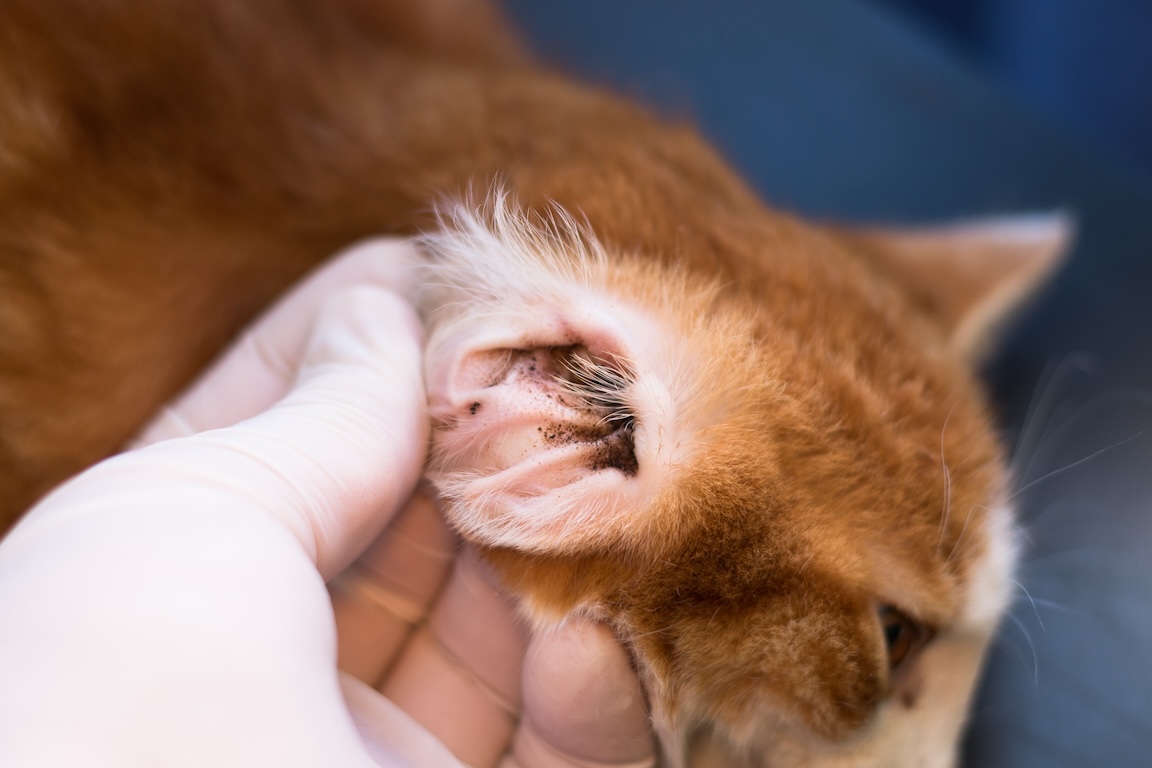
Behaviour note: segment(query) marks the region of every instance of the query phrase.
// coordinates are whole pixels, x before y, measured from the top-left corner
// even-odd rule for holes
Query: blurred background
[[[909,18],[940,42],[1029,107],[1140,177],[1152,187],[1152,0],[870,0],[877,5]]]

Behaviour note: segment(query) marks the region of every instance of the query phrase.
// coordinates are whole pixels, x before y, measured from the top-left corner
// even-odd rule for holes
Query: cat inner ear
[[[985,360],[1004,325],[1037,292],[1060,264],[1073,236],[1073,221],[1066,213],[1052,213],[996,217],[943,225],[904,229],[868,229],[849,233],[848,237],[876,266],[908,291],[914,303],[945,329],[952,350],[975,365]]]
[[[613,265],[595,238],[559,208],[548,218],[526,214],[500,195],[484,203],[462,202],[443,215],[441,229],[423,237],[427,259],[420,305],[429,333],[424,360],[433,435],[429,474],[447,503],[447,514],[458,530],[473,542],[531,552],[576,553],[642,535],[646,511],[669,484],[682,459],[680,446],[692,442],[680,427],[678,401],[670,390],[681,354],[694,354],[690,341],[669,346],[665,326],[652,308],[627,288],[641,283],[620,258]]]

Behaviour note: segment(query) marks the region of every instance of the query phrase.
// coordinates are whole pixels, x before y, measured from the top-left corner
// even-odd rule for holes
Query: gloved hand
[[[140,436],[132,450],[97,465],[47,496],[0,544],[0,766],[460,766],[654,765],[655,758],[639,688],[624,652],[602,626],[576,622],[556,634],[531,638],[478,559],[459,547],[426,494],[414,494],[429,437],[420,372],[421,328],[412,310],[393,290],[405,290],[410,246],[396,240],[375,242],[337,258],[281,301]]]

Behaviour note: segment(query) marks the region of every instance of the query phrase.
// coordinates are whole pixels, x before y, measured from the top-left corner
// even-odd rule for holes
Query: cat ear
[[[1061,212],[1042,214],[1005,216],[924,228],[864,230],[849,235],[858,245],[862,245],[873,262],[908,290],[914,302],[945,328],[954,351],[974,364],[984,360],[1005,322],[1039,289],[1060,263],[1072,239],[1074,227],[1071,217]]]

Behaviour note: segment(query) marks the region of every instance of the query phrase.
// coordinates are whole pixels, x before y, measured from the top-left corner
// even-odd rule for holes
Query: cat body
[[[532,63],[490,8],[470,3],[308,2],[14,2],[0,6],[0,512],[9,522],[51,486],[116,449],[279,292],[338,248],[375,233],[418,236],[427,255],[418,302],[429,326],[427,377],[435,437],[431,470],[455,527],[485,553],[539,628],[579,612],[609,621],[636,658],[669,765],[715,742],[735,761],[777,766],[951,765],[981,658],[1008,597],[1013,548],[1004,459],[970,365],[996,323],[1054,264],[1054,237],[976,228],[902,235],[823,229],[767,208],[689,126],[667,124],[625,100],[571,82]]]

